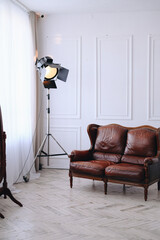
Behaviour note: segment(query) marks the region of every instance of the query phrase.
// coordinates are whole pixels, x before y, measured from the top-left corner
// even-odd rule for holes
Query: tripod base
[[[29,182],[30,174],[30,172],[38,156],[40,160],[40,157],[47,157],[47,163],[49,167],[49,157],[53,156],[57,156],[66,155],[68,156],[68,154],[60,144],[53,136],[52,134],[46,134],[46,135],[43,140],[41,144],[39,149],[38,150],[36,155],[33,161],[33,163],[30,169],[26,175],[24,176],[23,177],[23,178],[25,182]],[[49,138],[51,137],[63,151],[65,153],[57,154],[50,154],[49,151]],[[47,140],[48,138],[48,146],[47,153],[44,151],[43,151],[45,144]],[[39,164],[39,166],[41,165],[41,169],[39,170],[42,170],[42,165],[43,164]]]
[[[42,144],[43,142],[42,147],[39,151],[37,157],[47,157],[47,164],[49,167],[49,157],[56,156],[68,155],[67,156],[69,155],[67,153],[64,149],[59,143],[53,136],[52,134],[46,134],[46,135],[43,141],[42,140]],[[49,138],[52,138],[63,151],[65,153],[55,154],[50,154],[49,151]],[[48,151],[46,152],[43,150],[46,142],[47,140],[48,138],[48,149],[47,149]]]

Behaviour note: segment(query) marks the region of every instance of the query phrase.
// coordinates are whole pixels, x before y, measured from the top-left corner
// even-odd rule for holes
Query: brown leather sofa
[[[75,150],[71,152],[70,159],[70,167],[69,171],[71,189],[73,185],[73,177],[78,177],[96,180],[100,180],[104,182],[104,191],[107,195],[107,183],[110,182],[118,183],[137,186],[144,188],[144,199],[147,200],[148,188],[152,183],[158,182],[158,191],[160,188],[160,130],[151,126],[144,126],[129,128],[116,124],[112,124],[104,126],[94,124],[90,124],[87,129],[91,144],[90,149],[84,151],[82,150]]]

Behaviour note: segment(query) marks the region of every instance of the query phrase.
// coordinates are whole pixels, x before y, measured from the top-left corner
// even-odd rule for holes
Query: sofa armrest
[[[74,161],[86,161],[91,160],[92,156],[92,152],[89,150],[74,150],[74,152],[73,150],[69,156],[71,162]]]
[[[147,177],[147,181],[152,182],[156,180],[160,179],[160,159],[157,157],[147,157],[144,161],[145,173],[146,179]]]
[[[144,159],[144,165],[150,165],[158,163],[160,164],[160,159],[157,157],[148,157]]]

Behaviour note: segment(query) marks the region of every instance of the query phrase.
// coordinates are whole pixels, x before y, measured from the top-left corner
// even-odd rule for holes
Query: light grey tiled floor
[[[73,189],[70,189],[69,184],[68,170],[42,169],[40,178],[26,183],[21,183],[16,185],[17,189],[22,190],[14,196],[24,205],[22,209],[9,199],[0,198],[0,211],[5,217],[5,219],[0,219],[0,240],[77,240],[88,240],[92,239],[101,240],[105,239],[114,240],[160,240],[160,192],[157,191],[157,184],[152,185],[149,189],[148,201],[144,202],[143,192],[142,188],[127,186],[125,194],[123,191],[123,185],[108,183],[108,195],[104,195],[103,190],[103,183],[101,182],[84,179],[74,178],[73,183]]]

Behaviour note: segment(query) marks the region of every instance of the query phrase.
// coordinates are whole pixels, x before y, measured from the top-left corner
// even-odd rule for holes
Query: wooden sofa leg
[[[158,192],[160,189],[160,182],[159,180],[157,184],[158,188]]]
[[[72,188],[73,184],[73,177],[71,171],[69,170],[70,183],[70,188]]]
[[[148,186],[145,186],[144,189],[144,197],[145,201],[147,201],[148,193]]]
[[[125,184],[123,184],[123,190],[124,194],[126,189],[125,188]]]
[[[106,196],[107,193],[107,180],[105,178],[104,183],[104,192]]]
[[[73,184],[73,178],[74,177],[70,176],[70,188],[72,188]]]

